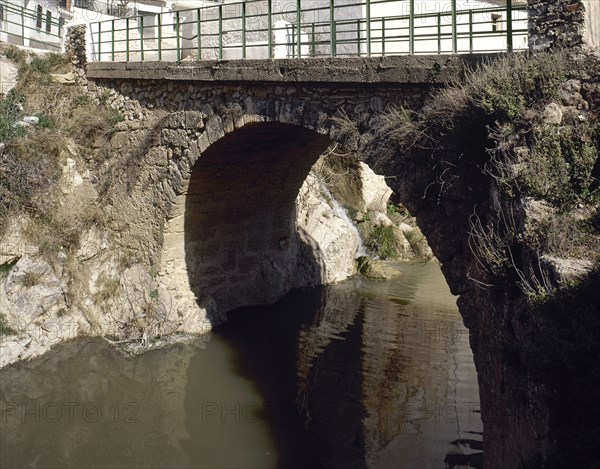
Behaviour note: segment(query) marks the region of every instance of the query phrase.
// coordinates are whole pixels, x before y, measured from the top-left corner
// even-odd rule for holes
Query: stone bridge
[[[336,143],[382,173],[389,172],[376,150],[378,142],[371,130],[371,121],[385,109],[400,105],[419,110],[431,92],[463,74],[466,67],[474,67],[482,56],[402,58],[346,59],[234,62],[204,62],[188,66],[161,64],[91,64],[87,71],[89,88],[127,116],[110,142],[113,150],[129,154],[127,168],[116,177],[129,187],[132,202],[139,205],[134,211],[140,218],[125,221],[138,240],[144,240],[143,255],[157,266],[165,288],[170,291],[177,309],[197,309],[199,319],[207,321],[207,327],[221,320],[224,313],[236,307],[275,301],[292,287],[325,283],[329,277],[324,256],[335,256],[335,246],[319,247],[295,230],[295,199],[312,165],[331,144]]]
[[[101,101],[109,103],[127,117],[107,143],[121,157],[110,167],[112,184],[123,189],[112,193],[127,195],[111,200],[114,231],[124,233],[123,242],[144,262],[154,266],[161,286],[160,297],[170,297],[176,311],[193,311],[199,324],[207,329],[224,318],[224,313],[238,306],[274,301],[295,286],[319,284],[327,279],[327,256],[335,256],[335,249],[316,245],[294,227],[295,198],[312,165],[330,145],[336,144],[353,153],[379,173],[388,176],[389,184],[416,218],[441,266],[453,293],[460,296],[461,313],[469,329],[479,375],[483,420],[486,427],[486,467],[515,467],[523,462],[552,452],[545,422],[550,412],[542,400],[531,393],[526,379],[503,367],[502,349],[490,346],[513,329],[499,322],[510,308],[509,298],[482,292],[469,278],[469,266],[476,262],[468,248],[468,218],[477,204],[489,204],[490,187],[477,167],[464,168],[451,197],[439,201],[428,192],[429,186],[442,183],[439,174],[426,173],[410,162],[397,163],[372,129],[381,111],[399,105],[419,110],[433,91],[444,86],[484,59],[479,55],[339,59],[212,61],[173,63],[94,63],[87,66],[88,89]],[[581,44],[583,37],[595,28],[583,29],[583,4],[597,17],[598,9],[591,2],[530,2],[530,37],[533,50]]]
[[[101,100],[122,111],[126,118],[108,143],[113,154],[122,154],[111,164],[113,193],[127,195],[111,199],[113,229],[143,263],[154,266],[160,286],[158,296],[168,300],[178,315],[192,314],[200,329],[207,330],[224,319],[226,312],[239,306],[274,302],[292,288],[327,282],[328,258],[336,256],[336,246],[320,246],[295,227],[296,196],[312,165],[329,146],[335,143],[365,162],[377,173],[387,175],[389,185],[416,218],[443,270],[453,293],[461,296],[463,317],[474,338],[475,361],[480,371],[487,357],[478,353],[478,344],[495,331],[478,329],[480,318],[463,306],[476,296],[476,287],[468,277],[468,268],[474,261],[468,247],[468,219],[477,203],[487,202],[490,190],[478,167],[462,169],[465,184],[459,184],[460,190],[440,203],[428,188],[441,182],[437,175],[405,161],[400,166],[373,130],[382,111],[396,105],[419,110],[432,92],[464,74],[466,68],[476,66],[484,57],[471,55],[447,57],[390,57],[386,58],[211,62],[187,64],[90,64],[87,70],[88,88]],[[486,455],[495,463],[489,467],[510,467],[516,458],[537,450],[530,417],[504,415],[502,409],[508,404],[491,393],[482,393],[484,424],[493,420],[495,425],[486,427]],[[496,389],[493,375],[481,389]],[[511,431],[516,422],[524,428],[519,434]]]

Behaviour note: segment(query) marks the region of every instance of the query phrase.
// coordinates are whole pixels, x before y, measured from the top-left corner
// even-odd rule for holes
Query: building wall
[[[529,47],[533,51],[540,51],[559,48],[569,48],[580,46],[586,41],[590,45],[599,45],[598,32],[599,11],[598,0],[528,0],[530,25]]]
[[[600,47],[600,2],[597,0],[584,0],[585,14],[585,27],[583,39],[586,44],[596,48]]]
[[[0,40],[12,44],[46,50],[61,51],[61,35],[64,31],[64,25],[69,19],[68,12],[59,7],[59,0],[40,0],[36,1],[30,0],[21,1],[3,0],[0,3],[3,7],[4,20],[0,24]],[[38,20],[38,7],[41,7],[41,14]],[[62,23],[59,29],[59,19]]]

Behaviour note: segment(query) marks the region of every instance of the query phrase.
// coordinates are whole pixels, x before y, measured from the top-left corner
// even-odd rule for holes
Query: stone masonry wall
[[[594,1],[570,0],[528,0],[529,18],[529,37],[530,49],[534,52],[558,48],[569,48],[582,45],[584,41],[591,45],[598,45],[598,38],[593,39],[589,34],[589,30],[597,32],[598,8]]]

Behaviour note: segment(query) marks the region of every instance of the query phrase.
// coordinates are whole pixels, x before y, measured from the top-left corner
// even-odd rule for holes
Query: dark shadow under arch
[[[193,168],[185,203],[185,258],[191,290],[201,302],[210,297],[216,304],[215,312],[208,319],[214,324],[220,322],[223,314],[239,306],[272,303],[281,297],[294,286],[299,286],[298,270],[302,270],[304,277],[314,277],[312,283],[319,283],[321,270],[318,254],[303,244],[295,232],[295,199],[311,167],[330,144],[329,137],[298,126],[276,123],[256,123],[246,125],[215,142],[199,157]],[[301,256],[303,266],[297,266]]]

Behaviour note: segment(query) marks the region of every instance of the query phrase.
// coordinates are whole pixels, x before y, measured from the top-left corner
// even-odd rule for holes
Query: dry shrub
[[[77,137],[78,141],[83,144],[93,142],[95,136],[108,137],[114,132],[116,124],[122,120],[122,116],[116,111],[110,108],[94,106],[83,106],[75,110],[68,126],[70,132]]]
[[[420,113],[415,114],[407,109],[391,108],[381,115],[376,122],[377,133],[394,145],[409,148],[416,145],[422,148],[437,148],[442,142],[463,145],[480,132],[485,137],[487,128],[495,126],[497,122],[518,120],[528,107],[539,107],[553,99],[558,95],[560,84],[566,80],[567,59],[565,53],[543,54],[533,57],[523,54],[515,54],[489,60],[468,73],[462,81],[451,84],[436,94]]]
[[[421,135],[417,130],[416,116],[414,112],[400,107],[392,106],[386,112],[379,115],[373,120],[374,127],[378,136],[399,145],[403,148],[410,148],[417,143]]]
[[[593,220],[582,218],[569,212],[563,212],[552,217],[541,226],[539,231],[545,234],[543,238],[544,245],[540,247],[545,251],[559,257],[571,257],[594,261],[600,259],[600,236],[593,224]]]
[[[63,150],[64,139],[57,133],[46,131],[29,134],[23,138],[10,140],[5,156],[0,166],[0,219],[4,219],[9,213],[29,212],[39,214],[46,214],[48,210],[47,204],[51,193],[60,179],[61,175],[60,157]]]
[[[334,145],[326,151],[322,157],[313,167],[313,171],[315,175],[325,187],[327,187],[333,196],[342,206],[351,211],[357,211],[361,209],[362,197],[362,184],[360,163],[355,153],[345,151],[337,145]]]
[[[50,243],[70,247],[77,245],[78,233],[102,217],[97,214],[71,216],[67,222],[56,214],[56,199],[64,196],[54,193],[62,175],[62,167],[68,154],[72,156],[78,153],[94,154],[93,142],[97,135],[109,136],[122,117],[118,112],[106,106],[97,106],[79,86],[51,84],[50,73],[70,71],[70,67],[62,56],[50,54],[43,57],[23,58],[19,81],[16,88],[10,94],[10,100],[2,102],[0,106],[0,136],[7,145],[0,163],[0,231],[7,226],[4,222],[10,214],[28,213],[34,221],[28,234],[32,238],[50,237]],[[25,115],[37,115],[40,119],[39,126],[14,131],[13,123]],[[51,227],[47,230],[39,227]],[[66,137],[72,135],[73,139]]]
[[[21,279],[23,286],[30,288],[38,285],[41,281],[42,277],[41,273],[37,272],[26,272]]]
[[[96,305],[100,305],[105,303],[116,295],[120,287],[120,283],[119,279],[103,277],[99,282],[101,286],[100,290],[95,294],[93,300]]]

